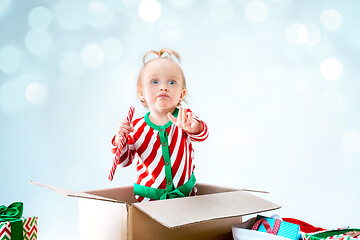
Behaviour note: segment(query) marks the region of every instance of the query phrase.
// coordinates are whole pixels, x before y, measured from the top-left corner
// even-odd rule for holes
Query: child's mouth
[[[158,98],[169,98],[169,95],[165,94],[160,94],[159,93]]]

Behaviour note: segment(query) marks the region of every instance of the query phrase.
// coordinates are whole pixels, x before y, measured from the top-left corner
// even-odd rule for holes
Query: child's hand
[[[189,133],[192,134],[199,134],[203,129],[203,127],[201,123],[195,119],[193,119],[192,113],[188,114],[187,109],[180,107],[179,110],[178,117],[176,118],[169,112],[167,116],[172,122],[184,131]]]
[[[134,130],[133,128],[127,120],[123,120],[118,126],[116,130],[115,145],[117,146],[119,144],[120,140],[122,137],[126,139],[129,134]]]

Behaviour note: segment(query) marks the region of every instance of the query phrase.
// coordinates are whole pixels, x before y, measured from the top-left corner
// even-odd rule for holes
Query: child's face
[[[141,80],[141,85],[139,89],[139,95],[140,99],[145,100],[151,112],[152,111],[159,111],[164,110],[173,111],[176,106],[184,97],[186,93],[186,89],[184,88],[183,77],[182,72],[180,68],[176,63],[166,59],[157,59],[148,63],[143,70]]]

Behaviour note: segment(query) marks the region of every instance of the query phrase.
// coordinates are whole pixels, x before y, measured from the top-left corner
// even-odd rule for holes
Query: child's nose
[[[168,91],[168,89],[166,85],[161,85],[159,89],[159,91]]]

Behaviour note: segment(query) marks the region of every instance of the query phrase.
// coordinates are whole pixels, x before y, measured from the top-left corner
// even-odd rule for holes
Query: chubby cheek
[[[154,87],[148,87],[145,92],[147,92],[145,93],[149,96],[152,96],[158,93],[158,89]]]
[[[153,98],[157,96],[158,91],[156,89],[152,88],[147,88],[143,90],[143,94],[144,98],[148,99],[146,100],[151,100]]]

